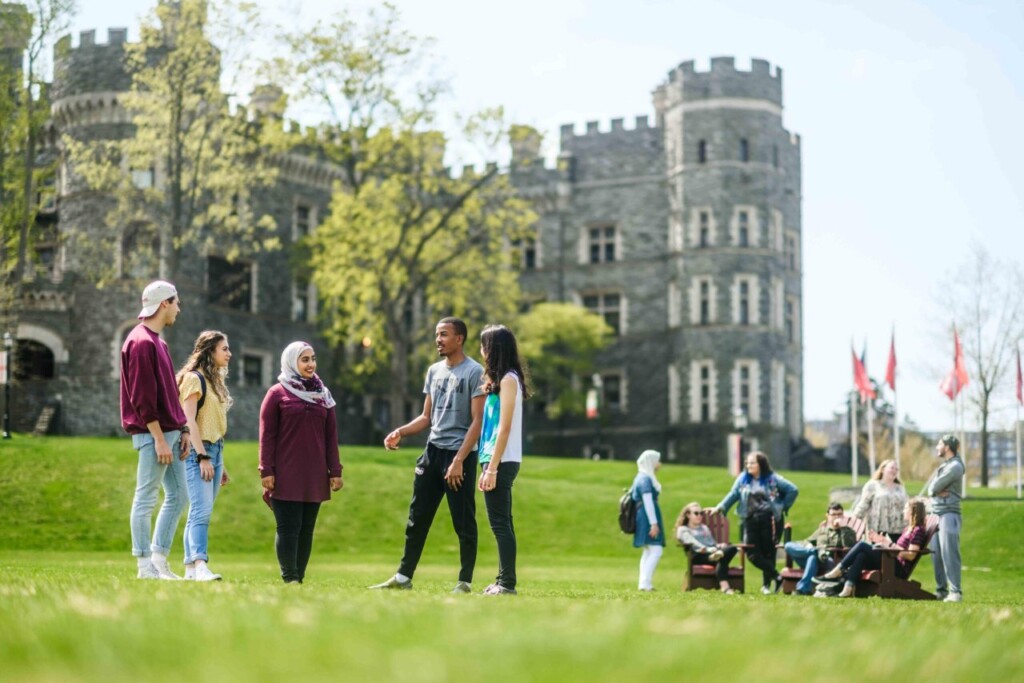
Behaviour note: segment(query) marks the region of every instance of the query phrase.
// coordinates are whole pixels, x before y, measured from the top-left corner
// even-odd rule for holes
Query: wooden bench
[[[688,567],[682,586],[683,591],[699,589],[721,590],[715,574],[715,564],[694,564],[694,554],[690,548],[683,546],[687,556]],[[717,510],[711,511],[705,510],[704,522],[709,528],[716,543],[729,543],[729,523],[728,518]],[[728,581],[731,588],[736,591],[743,592],[745,587],[745,552],[741,546],[737,554],[739,566],[729,566]]]
[[[785,594],[790,594],[794,592],[797,584],[803,576],[804,570],[787,554],[785,560],[785,567],[779,572],[782,579],[782,589]],[[855,533],[856,540],[861,540],[865,534],[866,528],[863,520],[846,513],[843,518],[842,524],[851,528]],[[828,547],[834,561],[839,562],[850,548]],[[819,575],[826,570],[823,565],[819,564]],[[822,529],[827,522],[823,521],[819,524],[818,529]]]
[[[930,553],[929,546],[934,535],[938,529],[939,519],[938,515],[928,515],[926,519],[924,544],[914,559],[907,563],[907,578],[900,578],[896,573],[898,549],[882,549],[881,569],[863,571],[855,586],[855,597],[877,596],[884,598],[923,600],[936,600],[936,595],[922,588],[920,582],[911,579],[914,569],[923,555]]]

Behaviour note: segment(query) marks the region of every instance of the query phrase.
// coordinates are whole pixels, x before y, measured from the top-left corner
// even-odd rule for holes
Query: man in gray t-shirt
[[[380,589],[407,589],[412,587],[412,577],[421,556],[430,526],[442,499],[446,498],[459,541],[461,569],[454,593],[469,593],[476,559],[477,531],[475,512],[476,449],[480,433],[484,402],[483,369],[480,364],[465,355],[463,347],[468,335],[465,323],[458,318],[448,317],[437,323],[435,339],[438,352],[443,359],[429,368],[423,390],[425,396],[423,412],[409,423],[394,430],[386,438],[384,444],[390,450],[396,450],[402,437],[430,430],[427,446],[416,463],[413,495],[410,506],[405,538],[405,551],[397,573],[385,582],[370,587]]]

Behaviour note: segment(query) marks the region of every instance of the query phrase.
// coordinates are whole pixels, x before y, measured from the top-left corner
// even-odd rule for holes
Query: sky
[[[852,385],[850,343],[866,347],[869,373],[880,380],[884,377],[891,332],[895,330],[898,361],[898,411],[928,431],[950,429],[953,409],[937,387],[951,361],[950,314],[937,303],[965,266],[973,244],[1008,262],[1024,265],[1024,39],[1024,4],[1016,0],[977,2],[889,0],[882,2],[807,0],[767,3],[756,0],[578,0],[498,2],[459,0],[393,0],[410,32],[436,39],[434,51],[453,86],[444,107],[464,113],[503,104],[510,120],[538,127],[546,136],[546,153],[556,153],[559,125],[599,120],[604,130],[612,118],[652,115],[651,92],[678,62],[693,59],[704,69],[712,56],[735,56],[740,67],[759,57],[783,68],[784,126],[803,137],[804,418],[830,418]],[[72,24],[73,31],[97,28],[97,41],[104,41],[106,27],[128,27],[130,40],[138,37],[138,18],[154,4],[152,0],[85,0]],[[291,28],[324,19],[336,7],[361,8],[375,3],[280,2],[259,0],[273,17],[286,17]],[[996,396],[995,426],[1010,427],[1015,416],[1010,378]]]

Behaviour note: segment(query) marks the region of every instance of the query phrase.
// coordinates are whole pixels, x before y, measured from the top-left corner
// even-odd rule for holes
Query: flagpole
[[[852,454],[851,461],[852,484],[855,488],[858,483],[858,439],[857,416],[857,406],[858,394],[852,391],[850,395],[851,415],[851,450]]]
[[[898,471],[901,465],[900,450],[900,432],[898,406],[897,393],[894,389],[894,398],[893,402],[894,414],[894,455],[897,467]]]
[[[1017,479],[1016,486],[1018,499],[1022,498],[1021,469],[1021,433],[1020,410],[1020,401],[1016,401],[1016,461]]]
[[[962,479],[962,487],[963,497],[966,498],[968,494],[968,478],[967,471],[968,453],[966,435],[966,424],[964,405],[964,393],[961,389],[959,393],[960,417],[960,440],[962,453],[962,457],[964,464],[964,473]]]
[[[873,416],[874,410],[870,397],[866,403],[866,412],[868,433],[869,461],[869,477],[875,472],[876,460],[873,424]]]

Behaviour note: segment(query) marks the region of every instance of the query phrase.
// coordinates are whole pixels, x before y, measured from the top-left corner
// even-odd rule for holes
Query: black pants
[[[521,465],[517,462],[499,463],[495,489],[483,492],[489,523],[497,543],[499,560],[499,568],[496,583],[505,588],[514,589],[516,585],[516,561],[517,547],[512,514],[512,487]]]
[[[311,553],[314,529],[320,506],[320,502],[312,503],[271,499],[273,509],[277,524],[275,547],[281,571],[282,579],[286,582],[302,582]]]
[[[776,545],[775,528],[781,526],[777,523],[772,525],[752,525],[749,520],[744,522],[742,530],[745,543],[753,546],[748,552],[748,556],[754,566],[762,570],[762,585],[767,586],[779,576],[775,566],[776,552],[775,543]]]
[[[728,568],[731,561],[738,552],[738,547],[730,545],[722,550],[723,554],[722,558],[716,563],[712,562],[709,558],[710,553],[699,552],[695,552],[693,560],[695,564],[715,565],[716,569],[715,574],[718,581],[728,581]]]
[[[867,570],[881,569],[882,557],[882,552],[874,547],[869,542],[861,541],[852,547],[840,564],[844,573],[845,580],[855,584],[860,577],[862,571]],[[904,566],[896,560],[895,565],[895,574],[901,578],[906,578]]]
[[[475,497],[477,462],[476,452],[471,452],[463,463],[464,481],[457,491],[447,486],[444,476],[457,451],[441,449],[429,443],[416,463],[416,472],[405,537],[405,548],[398,572],[411,579],[420,560],[431,524],[442,499],[446,498],[452,519],[452,523],[459,540],[461,567],[458,579],[471,584],[476,560],[478,536],[475,514]]]

